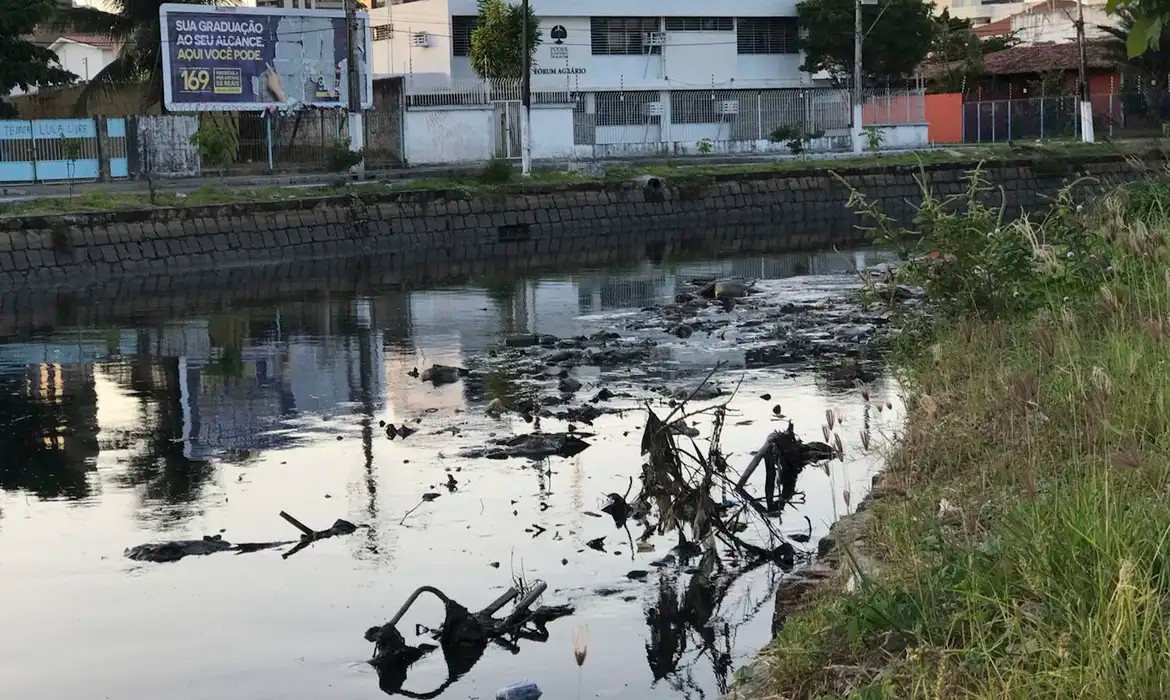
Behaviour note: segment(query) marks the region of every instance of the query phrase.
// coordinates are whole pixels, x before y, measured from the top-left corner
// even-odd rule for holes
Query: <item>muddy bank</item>
[[[816,555],[809,565],[797,571],[777,587],[772,608],[772,629],[774,635],[781,629],[789,617],[800,613],[808,603],[819,595],[841,590],[856,584],[856,578],[876,572],[881,563],[876,553],[872,552],[868,542],[873,515],[870,509],[876,503],[897,493],[883,473],[873,477],[869,492],[852,513],[845,514],[831,526],[828,533],[818,541]],[[766,700],[774,695],[765,689],[771,673],[765,647],[760,656],[741,669],[735,684],[721,700]]]

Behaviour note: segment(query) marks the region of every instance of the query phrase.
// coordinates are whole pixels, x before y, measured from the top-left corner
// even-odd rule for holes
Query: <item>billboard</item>
[[[245,111],[304,106],[327,108],[348,107],[347,58],[347,37],[345,15],[343,10],[292,10],[277,8],[226,7],[170,3],[160,6],[165,107],[172,111]],[[363,109],[372,105],[372,75],[369,68],[371,34],[368,12],[357,12],[359,42],[356,50]]]

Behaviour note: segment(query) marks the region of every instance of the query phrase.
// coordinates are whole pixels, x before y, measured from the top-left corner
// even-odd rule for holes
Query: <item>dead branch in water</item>
[[[643,540],[654,534],[677,533],[680,549],[696,543],[717,541],[732,550],[748,554],[752,557],[791,560],[797,551],[773,523],[772,498],[758,499],[748,492],[746,484],[762,460],[769,467],[768,486],[769,492],[779,471],[782,508],[793,497],[797,474],[809,463],[824,458],[830,447],[817,443],[803,443],[795,436],[793,426],[770,434],[737,480],[724,455],[720,442],[730,399],[721,404],[690,412],[685,400],[674,406],[665,418],[658,417],[651,405],[646,404],[647,420],[641,443],[642,454],[648,459],[643,466],[641,491],[632,501],[615,493],[609,494],[610,504],[606,510],[617,519],[619,513],[644,521]],[[687,417],[707,412],[713,413],[713,423],[706,450],[700,448],[696,432],[684,423]],[[766,533],[763,543],[749,542],[739,534],[754,527],[755,532]],[[723,364],[717,364],[688,396],[694,397]],[[723,495],[734,493],[739,504],[725,503]],[[760,504],[766,499],[768,508]]]

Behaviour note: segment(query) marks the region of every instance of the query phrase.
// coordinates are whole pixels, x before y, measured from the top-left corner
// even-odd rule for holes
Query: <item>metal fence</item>
[[[849,148],[848,141],[842,141],[852,122],[852,96],[849,90],[832,88],[806,88],[800,89],[727,90],[714,89],[575,93],[574,98],[574,144],[586,145],[679,142],[741,143],[788,139],[780,137],[786,134],[821,134],[825,136],[814,145],[829,149]],[[925,123],[924,91],[918,89],[870,91],[863,106],[863,124],[889,126]]]
[[[348,121],[345,112],[338,110],[306,110],[290,113],[221,113],[201,117],[229,124],[237,139],[232,168],[236,170],[320,170],[335,151],[348,148],[349,140]],[[364,116],[364,149],[367,167],[394,167],[402,164],[402,136],[400,111],[367,111]]]
[[[406,109],[451,106],[489,105],[499,102],[521,101],[523,86],[519,79],[448,79],[444,76],[407,76],[404,81],[404,105]],[[546,79],[533,79],[530,85],[531,103],[536,104],[569,104],[572,100],[573,91],[568,80]]]
[[[964,102],[962,114],[964,141],[970,143],[1022,140],[1073,139],[1080,137],[1081,126],[1075,96],[1055,96],[1038,98]],[[1170,98],[1138,92],[1094,95],[1090,96],[1095,135],[1113,137],[1161,136],[1164,124],[1170,123]]]
[[[890,88],[868,89],[864,90],[863,115],[862,123],[866,126],[884,126],[918,124],[926,124],[925,90],[919,87],[903,89]]]
[[[73,180],[96,180],[102,177],[125,177],[128,173],[126,141],[126,120],[122,118],[87,118],[81,119],[0,120],[0,182],[11,183],[66,181]]]

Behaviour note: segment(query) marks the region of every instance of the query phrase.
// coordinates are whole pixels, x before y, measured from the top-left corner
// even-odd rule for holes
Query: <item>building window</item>
[[[654,17],[592,17],[591,22],[591,54],[596,55],[630,55],[661,54],[661,45],[648,45],[644,40],[645,35],[660,32],[659,18]]]
[[[737,49],[739,54],[798,54],[798,28],[797,19],[793,17],[767,18],[738,18],[737,23]]]
[[[665,22],[665,29],[669,32],[694,31],[733,31],[734,27],[733,18],[729,17],[666,17]]]
[[[471,35],[477,26],[478,20],[478,16],[452,16],[452,51],[454,56],[469,56],[471,45]]]
[[[639,91],[637,92],[603,92],[595,94],[595,110],[594,125],[599,126],[645,125],[660,123],[660,93],[656,91]]]
[[[375,41],[391,40],[393,33],[393,24],[383,24],[381,25],[376,25],[372,27],[372,40]]]

